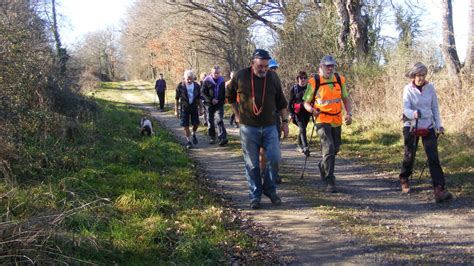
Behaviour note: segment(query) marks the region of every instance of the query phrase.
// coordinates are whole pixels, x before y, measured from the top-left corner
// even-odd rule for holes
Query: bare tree
[[[474,10],[474,1],[472,0],[471,0],[469,9],[468,20],[468,42],[466,56],[463,69],[465,73],[468,73],[468,75],[471,75],[471,80],[473,80],[472,73],[472,66],[474,63]]]
[[[342,24],[339,34],[338,39],[339,46],[342,51],[347,51],[347,38],[349,34],[353,48],[354,48],[356,57],[359,58],[365,57],[369,54],[368,33],[369,18],[367,14],[363,14],[362,11],[363,4],[358,0],[335,0],[333,5],[335,5]]]
[[[459,58],[457,53],[454,35],[453,22],[452,5],[451,0],[442,0],[442,22],[443,38],[442,51],[448,72],[449,76],[451,80],[457,88],[461,89],[461,80],[459,74],[461,66]]]

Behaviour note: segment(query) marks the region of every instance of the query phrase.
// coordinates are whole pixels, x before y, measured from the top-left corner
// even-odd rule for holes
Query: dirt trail
[[[301,181],[300,174],[305,157],[295,150],[296,145],[287,141],[282,144],[282,163],[280,173],[285,180],[277,190],[283,201],[282,206],[274,207],[266,197],[262,197],[262,210],[253,210],[249,209],[248,189],[244,174],[244,169],[242,155],[233,153],[229,148],[209,144],[206,136],[198,134],[199,144],[189,151],[190,156],[195,160],[207,171],[208,177],[215,181],[232,200],[234,207],[249,215],[255,221],[269,230],[276,231],[279,237],[279,247],[277,254],[286,262],[292,264],[396,264],[414,263],[471,264],[474,260],[474,214],[472,203],[457,199],[447,204],[432,204],[431,190],[420,190],[409,196],[402,196],[399,191],[398,182],[391,176],[376,173],[367,168],[339,158],[336,163],[336,170],[338,193],[326,194],[315,163],[320,160],[318,145],[313,145],[313,153],[308,162],[305,178]],[[318,213],[317,209],[321,202],[312,198],[323,198],[324,208],[335,206],[339,208],[356,210],[351,218],[367,224],[367,230],[371,230],[376,234],[382,234],[388,241],[370,240],[370,232],[357,234]],[[184,143],[183,132],[178,120],[172,115],[172,111],[160,113],[153,106],[141,105],[140,99],[129,94],[127,98],[130,103],[139,105]],[[227,127],[228,132],[231,137],[238,139],[238,129]],[[144,91],[146,98],[155,97],[152,93]],[[365,228],[365,224],[358,227]]]

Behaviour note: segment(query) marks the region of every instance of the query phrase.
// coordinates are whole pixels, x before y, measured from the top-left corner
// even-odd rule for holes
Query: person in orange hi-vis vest
[[[326,183],[326,191],[332,193],[336,192],[334,171],[335,165],[335,157],[339,150],[341,143],[341,128],[343,120],[343,105],[345,110],[344,121],[349,126],[352,122],[352,113],[351,104],[344,77],[335,72],[336,60],[330,55],[326,55],[320,60],[319,70],[319,74],[309,79],[306,91],[303,97],[305,109],[312,114],[315,120],[315,126],[317,134],[320,138],[322,150],[322,159],[318,164],[322,180]]]

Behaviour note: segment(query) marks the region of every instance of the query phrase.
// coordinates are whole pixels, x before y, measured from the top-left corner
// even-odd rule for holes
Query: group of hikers
[[[299,71],[296,76],[296,84],[290,89],[289,101],[285,96],[280,79],[276,71],[278,65],[265,49],[256,49],[252,55],[250,66],[231,74],[231,79],[225,83],[219,66],[214,66],[209,75],[201,75],[201,83],[198,83],[192,70],[185,70],[183,79],[176,88],[174,113],[179,118],[186,137],[186,149],[198,144],[196,132],[200,123],[199,115],[206,113],[209,139],[211,144],[218,143],[221,147],[228,143],[227,134],[224,123],[224,104],[229,103],[233,113],[232,121],[240,128],[240,138],[245,166],[245,175],[249,186],[250,208],[260,209],[262,194],[268,197],[275,206],[283,203],[277,193],[276,186],[281,180],[278,173],[281,158],[280,145],[281,133],[285,139],[289,131],[288,122],[292,122],[299,127],[297,149],[307,157],[311,155],[306,130],[309,120],[314,122],[314,130],[320,138],[322,159],[318,164],[321,178],[325,183],[327,192],[336,192],[335,159],[341,144],[341,127],[343,123],[349,126],[352,122],[352,107],[344,76],[335,71],[337,63],[333,56],[327,54],[320,60],[318,72],[310,76],[304,71]],[[439,160],[437,148],[437,136],[444,132],[441,121],[434,86],[426,80],[427,68],[421,63],[417,63],[406,73],[411,82],[405,86],[403,93],[403,116],[404,156],[399,176],[402,193],[410,193],[409,178],[412,174],[417,144],[421,137],[428,160],[428,165],[432,179],[435,201],[440,202],[448,200],[453,196],[445,189],[445,179]],[[159,81],[162,75],[154,87],[159,94]]]

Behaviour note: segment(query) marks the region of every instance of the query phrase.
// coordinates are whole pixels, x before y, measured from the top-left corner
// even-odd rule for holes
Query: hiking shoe
[[[326,187],[326,192],[332,193],[336,193],[336,189],[335,182],[334,180],[329,180]]]
[[[409,181],[405,179],[402,179],[401,177],[400,181],[402,192],[403,194],[407,194],[411,192],[410,185],[409,186]]]
[[[303,153],[303,148],[299,146],[298,145],[297,150],[298,152]]]
[[[221,146],[225,146],[228,142],[228,140],[227,139],[223,139],[219,141],[218,145]]]
[[[336,189],[335,185],[333,184],[328,183],[326,187],[326,192],[332,193],[336,193],[337,192]]]
[[[196,144],[194,145],[198,144],[198,140],[195,134],[193,134],[192,139],[193,144]]]
[[[304,147],[302,152],[306,157],[310,157],[310,151],[308,147]]]
[[[188,149],[189,149],[193,146],[192,145],[191,141],[189,141],[185,144],[185,148]]]
[[[282,178],[279,176],[278,176],[275,181],[276,184],[281,184],[282,182]]]
[[[250,208],[253,209],[259,209],[261,208],[260,199],[255,199],[251,201],[250,204]]]
[[[446,190],[441,186],[437,186],[436,188],[435,186],[434,192],[435,202],[438,203],[439,203],[450,200],[452,198],[452,194]]]
[[[215,138],[211,138],[209,142],[209,144],[215,144],[217,142]]]
[[[271,199],[272,204],[278,206],[282,204],[282,200],[281,199],[276,193],[275,191],[274,193],[268,194],[264,193],[264,195]]]
[[[324,170],[322,166],[322,162],[321,161],[318,163],[318,167],[320,172],[320,176],[322,181],[326,181],[325,178],[325,174]]]

